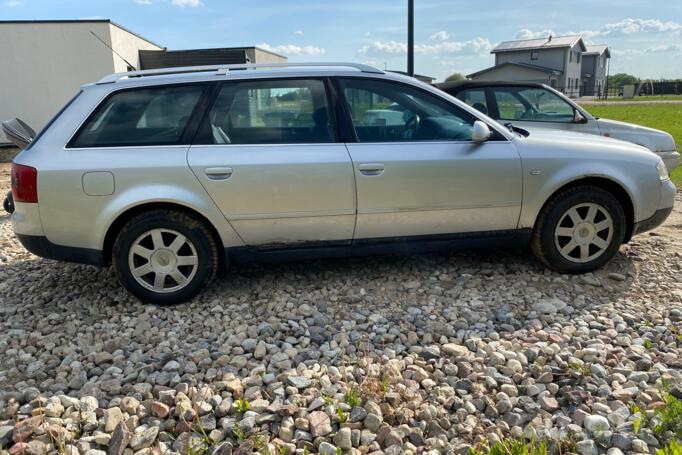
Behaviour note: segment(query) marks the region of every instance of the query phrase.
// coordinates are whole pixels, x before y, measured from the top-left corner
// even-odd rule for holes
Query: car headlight
[[[658,172],[660,181],[665,181],[670,179],[667,168],[665,164],[662,160],[659,160],[659,161],[656,166],[656,168]]]

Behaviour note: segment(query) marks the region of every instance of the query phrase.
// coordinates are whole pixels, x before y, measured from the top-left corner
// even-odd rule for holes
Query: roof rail
[[[214,65],[183,67],[164,68],[116,73],[106,76],[96,83],[101,84],[113,83],[121,79],[126,78],[190,73],[201,72],[214,72],[218,75],[225,75],[229,72],[235,70],[242,70],[264,68],[308,67],[346,67],[353,68],[366,73],[384,74],[384,71],[366,64],[339,62],[328,63],[324,62],[316,63],[307,62],[305,63],[268,63],[258,64],[254,63],[219,65]]]

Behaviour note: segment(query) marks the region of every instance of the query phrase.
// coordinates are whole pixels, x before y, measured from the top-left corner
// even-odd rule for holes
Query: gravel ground
[[[324,453],[372,454],[461,453],[508,437],[546,441],[553,452],[588,454],[653,453],[673,435],[649,430],[641,414],[652,418],[666,396],[661,389],[666,381],[672,394],[682,399],[682,195],[678,195],[676,210],[666,224],[653,233],[637,236],[604,270],[581,276],[560,275],[543,269],[526,250],[472,251],[412,256],[332,260],[238,268],[216,282],[191,303],[169,308],[142,305],[119,288],[112,271],[39,259],[26,252],[13,237],[8,215],[0,215],[0,427],[0,445],[13,455],[57,452],[78,455],[177,453],[195,455]],[[0,164],[0,191],[8,187],[8,167]]]

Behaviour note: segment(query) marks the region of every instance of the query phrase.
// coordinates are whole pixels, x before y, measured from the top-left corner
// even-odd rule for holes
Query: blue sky
[[[0,19],[55,19],[108,18],[170,49],[258,45],[287,55],[291,61],[360,61],[399,70],[405,70],[406,0],[304,0],[300,1],[264,0],[238,1],[210,0],[0,0]],[[503,40],[581,32],[588,44],[608,44],[612,49],[611,74],[623,71],[647,78],[682,77],[682,6],[679,0],[636,0],[602,1],[498,0],[415,0],[416,72],[441,78],[453,72],[469,73],[492,65],[493,57],[489,52],[493,46]]]

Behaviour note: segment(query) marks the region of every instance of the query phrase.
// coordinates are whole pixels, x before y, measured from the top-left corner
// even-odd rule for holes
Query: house
[[[422,82],[424,82],[428,84],[433,84],[436,78],[430,76],[418,74],[414,74],[413,77],[418,80]],[[408,73],[404,71],[394,70],[388,70],[388,71],[404,75],[409,75]]]
[[[4,63],[0,74],[0,122],[17,116],[38,132],[65,103],[77,93],[81,85],[94,82],[109,74],[137,69],[149,69],[165,67],[239,63],[286,63],[286,57],[255,47],[170,51],[156,43],[108,19],[82,20],[10,20],[0,21],[0,60]],[[10,142],[0,133],[0,145]]]
[[[607,86],[607,70],[610,57],[610,51],[607,45],[588,45],[586,52],[583,53],[582,60],[581,78],[582,82],[582,90],[581,95],[586,96],[602,96]]]
[[[491,52],[495,57],[495,65],[466,76],[475,80],[494,80],[539,82],[547,84],[562,91],[570,96],[579,96],[582,74],[582,55],[586,52],[587,48],[580,35],[572,35],[555,37],[551,35],[547,38],[524,40],[505,41],[496,46]]]

